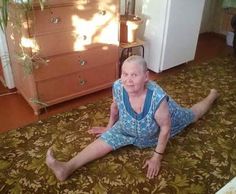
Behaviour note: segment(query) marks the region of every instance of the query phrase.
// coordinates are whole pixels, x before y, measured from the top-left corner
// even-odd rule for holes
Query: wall
[[[213,32],[221,34],[226,34],[228,30],[229,31],[232,31],[231,24],[230,25],[232,15],[233,14],[229,13],[228,9],[223,9],[222,3],[223,5],[223,0],[206,0],[204,9],[202,21],[201,28],[200,32]]]
[[[202,17],[202,21],[200,31],[201,33],[206,32],[211,32],[213,28],[213,22],[210,22],[213,20],[214,12],[215,0],[206,0],[205,3],[204,9]]]

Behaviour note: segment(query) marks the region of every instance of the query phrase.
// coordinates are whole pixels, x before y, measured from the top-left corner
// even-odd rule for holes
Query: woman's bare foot
[[[194,113],[195,116],[193,122],[195,122],[199,119],[209,110],[211,106],[214,102],[220,95],[216,89],[211,89],[207,97],[206,97],[201,101],[192,106],[191,108]]]
[[[213,101],[220,96],[220,95],[216,89],[211,89],[210,92],[209,96],[211,96],[211,98]]]
[[[58,180],[63,181],[67,178],[69,174],[68,175],[68,171],[64,162],[62,162],[58,161],[54,158],[53,153],[51,148],[49,148],[46,155],[46,163],[49,168],[53,171]]]

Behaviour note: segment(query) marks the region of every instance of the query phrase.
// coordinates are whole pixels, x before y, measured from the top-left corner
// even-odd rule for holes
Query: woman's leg
[[[192,106],[191,109],[194,113],[195,115],[194,122],[195,122],[199,119],[208,111],[212,104],[216,99],[219,95],[216,89],[211,89],[210,92],[206,98],[205,98],[201,101]]]
[[[85,148],[74,157],[67,162],[61,162],[56,160],[53,155],[51,148],[47,151],[46,159],[46,163],[49,168],[53,171],[58,180],[63,181],[70,175],[78,168],[88,163],[101,157],[105,155],[113,150],[111,146],[105,142],[100,139],[97,139]]]

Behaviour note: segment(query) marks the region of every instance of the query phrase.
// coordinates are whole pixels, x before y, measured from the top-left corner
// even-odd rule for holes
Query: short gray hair
[[[129,57],[123,62],[123,66],[124,65],[128,63],[136,64],[137,65],[141,66],[144,72],[146,72],[148,70],[146,61],[145,60],[143,57],[137,55],[133,55]]]

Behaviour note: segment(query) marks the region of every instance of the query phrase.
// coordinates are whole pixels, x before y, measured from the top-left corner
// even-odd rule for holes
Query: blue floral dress
[[[165,93],[161,87],[154,82],[150,81],[146,84],[147,90],[143,111],[138,114],[133,110],[129,101],[129,97],[126,91],[122,85],[120,78],[114,83],[113,88],[113,95],[118,107],[119,113],[119,118],[117,122],[113,125],[111,129],[102,134],[100,138],[107,143],[112,146],[114,150],[127,145],[132,145],[136,146],[140,148],[152,147],[156,145],[158,141],[158,137],[160,132],[160,128],[157,123],[154,117],[156,111],[164,99],[167,99],[168,104],[171,117],[171,138],[180,132],[188,125],[194,120],[194,115],[191,109],[182,108],[170,97]]]

